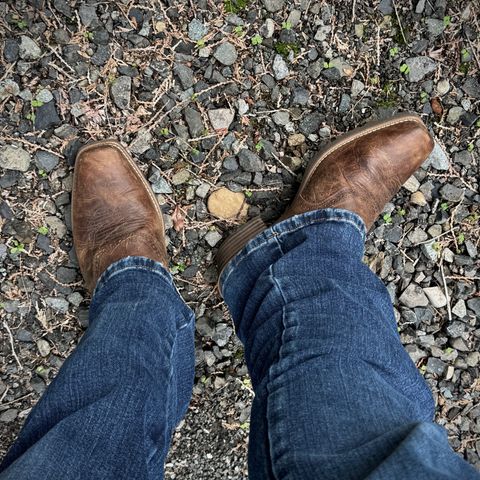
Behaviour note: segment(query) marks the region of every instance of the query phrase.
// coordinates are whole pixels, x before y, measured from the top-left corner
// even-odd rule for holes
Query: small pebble
[[[415,191],[410,197],[410,201],[414,204],[420,206],[424,206],[428,203],[426,199],[424,194],[420,191]]]
[[[403,187],[410,192],[415,192],[419,189],[420,185],[420,183],[413,174],[412,176],[408,178],[408,180],[404,183]]]
[[[50,354],[51,348],[49,342],[43,339],[39,339],[36,343],[39,352],[42,357],[46,357]]]

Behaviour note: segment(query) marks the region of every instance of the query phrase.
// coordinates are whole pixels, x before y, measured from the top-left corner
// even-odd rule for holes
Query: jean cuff
[[[253,252],[272,241],[276,241],[278,237],[300,230],[311,225],[333,222],[351,226],[357,230],[363,242],[365,241],[367,230],[364,222],[360,216],[348,210],[328,208],[327,209],[315,210],[293,216],[270,227],[248,242],[243,249],[232,258],[224,269],[220,277],[219,282],[220,289],[229,275],[244,258]]]
[[[128,271],[147,271],[159,276],[166,282],[171,285],[173,285],[173,279],[170,273],[163,264],[145,257],[133,256],[129,256],[113,263],[103,272],[98,281],[93,293],[93,297],[114,277],[121,273]]]

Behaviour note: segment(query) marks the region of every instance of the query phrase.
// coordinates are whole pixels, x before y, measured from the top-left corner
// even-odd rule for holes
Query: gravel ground
[[[153,187],[165,215],[172,269],[183,296],[197,314],[196,381],[192,405],[174,440],[165,478],[236,479],[246,478],[246,454],[252,393],[240,346],[225,307],[216,291],[212,257],[220,241],[234,226],[259,213],[272,217],[280,212],[292,196],[308,160],[321,145],[368,120],[407,110],[420,114],[437,140],[435,152],[386,208],[368,237],[365,260],[387,285],[394,304],[402,341],[435,394],[438,422],[446,427],[454,450],[480,469],[480,365],[479,176],[480,123],[480,5],[478,1],[414,0],[334,1],[296,0],[167,0],[102,2],[86,0],[19,0],[0,4],[0,456],[8,449],[30,410],[76,344],[88,324],[89,297],[83,288],[71,238],[70,196],[74,158],[79,146],[92,139],[117,138],[129,147]]]

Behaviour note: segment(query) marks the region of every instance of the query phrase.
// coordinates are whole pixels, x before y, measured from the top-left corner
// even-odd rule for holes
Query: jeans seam
[[[275,464],[276,455],[274,449],[274,442],[271,436],[272,430],[270,424],[269,413],[268,415],[270,400],[270,391],[269,386],[273,375],[272,370],[280,361],[282,357],[282,352],[284,345],[284,337],[286,330],[286,326],[285,313],[287,302],[282,290],[277,280],[270,268],[270,277],[275,288],[279,293],[282,300],[282,331],[279,350],[275,362],[273,362],[268,371],[267,394],[267,434],[269,441],[269,445],[271,464],[271,470],[275,480],[279,478],[276,471]]]
[[[278,236],[274,237],[274,238],[279,249],[281,254],[284,255],[285,253],[282,248],[281,242],[279,241],[279,237]]]
[[[343,218],[339,216],[335,217],[309,220],[301,225],[299,226],[293,227],[281,232],[272,232],[272,234],[264,239],[261,243],[243,254],[241,258],[238,259],[238,263],[234,264],[235,268],[239,266],[248,256],[264,246],[273,239],[277,239],[283,235],[293,233],[304,228],[315,224],[319,224],[329,222],[336,222],[341,223],[345,222],[353,226],[360,234],[363,241],[365,238],[365,232],[360,230],[359,226],[353,221],[347,218]],[[227,275],[221,284],[219,289],[222,289],[222,285],[225,284],[232,271],[232,268],[230,268]],[[227,266],[228,269],[231,265],[233,268],[233,263]]]
[[[133,270],[139,271],[144,271],[152,273],[160,277],[166,281],[170,286],[172,283],[169,278],[164,273],[157,270],[144,265],[129,265],[118,269],[114,269],[110,271],[106,272],[105,276],[102,275],[95,288],[92,297],[94,297],[111,279],[115,277],[120,273],[122,273]]]

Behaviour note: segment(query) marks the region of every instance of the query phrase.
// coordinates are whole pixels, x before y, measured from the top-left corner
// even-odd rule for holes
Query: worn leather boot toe
[[[157,201],[147,182],[129,154],[118,142],[107,140],[90,144],[82,148],[77,155],[75,167],[72,197],[72,215],[73,237],[78,261],[88,289],[93,290],[99,277],[110,264],[127,256],[143,256],[168,265],[168,260],[165,243],[163,217]]]
[[[386,121],[374,122],[343,135],[317,154],[310,163],[295,198],[278,221],[284,220],[295,215],[314,210],[330,208],[344,209],[358,214],[369,229],[384,207],[406,181],[420,166],[432,151],[434,142],[423,122],[418,116],[411,114],[400,114]],[[222,244],[216,257],[216,262],[220,273],[248,241],[268,227],[260,217],[256,217],[242,227]]]

